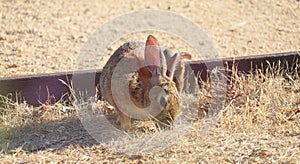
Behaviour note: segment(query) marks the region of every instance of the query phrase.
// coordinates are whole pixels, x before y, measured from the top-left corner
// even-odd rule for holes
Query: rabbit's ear
[[[149,71],[151,72],[152,76],[157,76],[160,72],[159,70],[162,66],[161,58],[160,49],[157,39],[151,35],[149,35],[146,42],[145,47],[145,54],[144,52],[145,58],[145,64]]]
[[[176,53],[172,56],[167,59],[167,68],[168,72],[167,74],[172,80],[173,78],[174,74],[179,61],[185,59],[189,59],[187,60],[191,59],[191,55],[187,53],[182,52],[180,53]]]
[[[159,76],[164,76],[166,73],[167,68],[166,63],[165,57],[162,55],[160,47],[156,38],[151,35],[149,35],[146,41],[145,48],[144,56],[145,68],[144,66],[141,70],[140,68],[139,74],[143,81],[147,83],[147,82],[151,82],[152,85],[156,85],[157,81],[158,83]]]
[[[180,59],[184,59],[191,60],[192,56],[191,58],[191,55],[185,52],[181,52],[180,55]]]
[[[168,58],[167,63],[167,71],[168,69],[167,74],[167,76],[169,76],[171,80],[172,78],[173,80],[173,78],[177,64],[180,60],[180,55],[177,53],[174,54],[174,55]]]
[[[167,75],[175,82],[177,90],[181,93],[183,88],[184,80],[185,65],[183,61],[185,59],[191,59],[191,55],[186,53],[180,52],[182,53],[176,53],[167,60],[168,61],[167,63],[168,71]]]

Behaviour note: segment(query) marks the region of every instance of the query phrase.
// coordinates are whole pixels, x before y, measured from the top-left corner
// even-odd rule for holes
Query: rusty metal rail
[[[95,84],[94,89],[98,85],[101,72],[101,70],[86,70],[88,71],[72,72],[63,72],[48,74],[41,74],[25,76],[13,77],[8,77],[0,78],[0,95],[12,97],[16,102],[16,98],[20,100],[17,101],[26,101],[29,105],[38,106],[45,103],[49,103],[52,104],[58,101],[67,97],[70,93],[70,87],[62,83],[62,80],[66,82],[71,81],[74,76],[76,76],[76,80],[94,80]],[[296,51],[292,52],[288,52],[251,56],[235,57],[225,58],[194,61],[189,62],[190,66],[196,74],[200,75],[201,80],[206,80],[209,75],[209,73],[214,67],[221,66],[230,69],[225,72],[227,77],[231,77],[232,74],[230,70],[231,68],[235,68],[238,71],[244,73],[251,73],[257,69],[265,70],[269,64],[281,62],[281,68],[293,72],[294,69],[299,69],[300,61],[300,51]],[[294,72],[299,73],[299,70]]]

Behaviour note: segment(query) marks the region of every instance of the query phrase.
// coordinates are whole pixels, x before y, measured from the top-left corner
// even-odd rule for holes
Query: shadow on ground
[[[79,118],[75,117],[71,117],[65,119],[48,122],[38,123],[34,123],[24,126],[20,126],[9,129],[9,130],[0,128],[0,142],[1,148],[5,153],[9,153],[17,149],[32,152],[49,149],[62,149],[67,147],[71,145],[78,145],[84,147],[90,147],[99,143],[92,138],[84,128],[81,123]]]

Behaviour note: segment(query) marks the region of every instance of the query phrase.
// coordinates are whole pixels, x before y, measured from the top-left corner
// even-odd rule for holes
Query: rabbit
[[[186,53],[176,53],[169,49],[161,50],[157,40],[154,36],[150,35],[147,38],[146,43],[138,42],[129,42],[125,43],[116,50],[104,66],[100,78],[100,91],[103,99],[112,105],[117,112],[121,130],[126,130],[130,129],[132,124],[132,120],[137,119],[132,117],[131,112],[142,113],[140,109],[146,108],[153,103],[152,108],[161,108],[158,113],[154,115],[150,115],[147,119],[151,119],[156,122],[159,127],[164,127],[172,125],[180,110],[182,88],[185,68],[183,59],[191,59],[191,55]],[[124,79],[113,79],[112,81],[114,71],[116,71],[118,66],[122,60],[127,60],[128,58],[129,64],[123,68],[137,65],[138,69],[132,72],[124,73],[129,78],[125,80],[124,84],[128,85],[130,100],[135,106],[129,109],[123,109],[128,107],[124,107],[121,109],[117,104],[112,91],[112,82],[120,82],[121,85]],[[142,49],[141,55],[135,50]]]

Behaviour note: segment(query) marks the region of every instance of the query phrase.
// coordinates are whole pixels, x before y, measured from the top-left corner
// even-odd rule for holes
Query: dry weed
[[[0,155],[3,162],[28,162],[32,163],[57,162],[126,162],[140,163],[145,162],[222,162],[228,163],[241,162],[297,162],[300,158],[300,81],[298,72],[291,73],[272,66],[264,74],[259,70],[254,74],[242,74],[235,72],[232,82],[223,89],[227,92],[226,103],[215,126],[211,127],[208,133],[201,133],[205,121],[206,113],[214,102],[213,97],[210,90],[212,86],[208,83],[204,83],[200,93],[199,108],[193,112],[198,117],[193,120],[190,128],[181,136],[182,131],[172,131],[178,134],[164,133],[154,131],[147,135],[160,135],[165,139],[153,143],[162,144],[173,138],[167,136],[178,136],[176,143],[164,149],[157,149],[152,153],[144,153],[128,155],[116,152],[112,148],[96,142],[85,129],[78,118],[78,114],[74,112],[74,108],[59,104],[53,106],[43,105],[36,109],[22,103],[14,103],[7,101],[6,106],[2,110],[0,135],[2,151]],[[131,151],[141,147],[136,140],[123,140],[123,144],[130,144]],[[138,124],[137,128],[143,129],[143,124]],[[107,109],[107,113],[113,113],[112,109]]]

